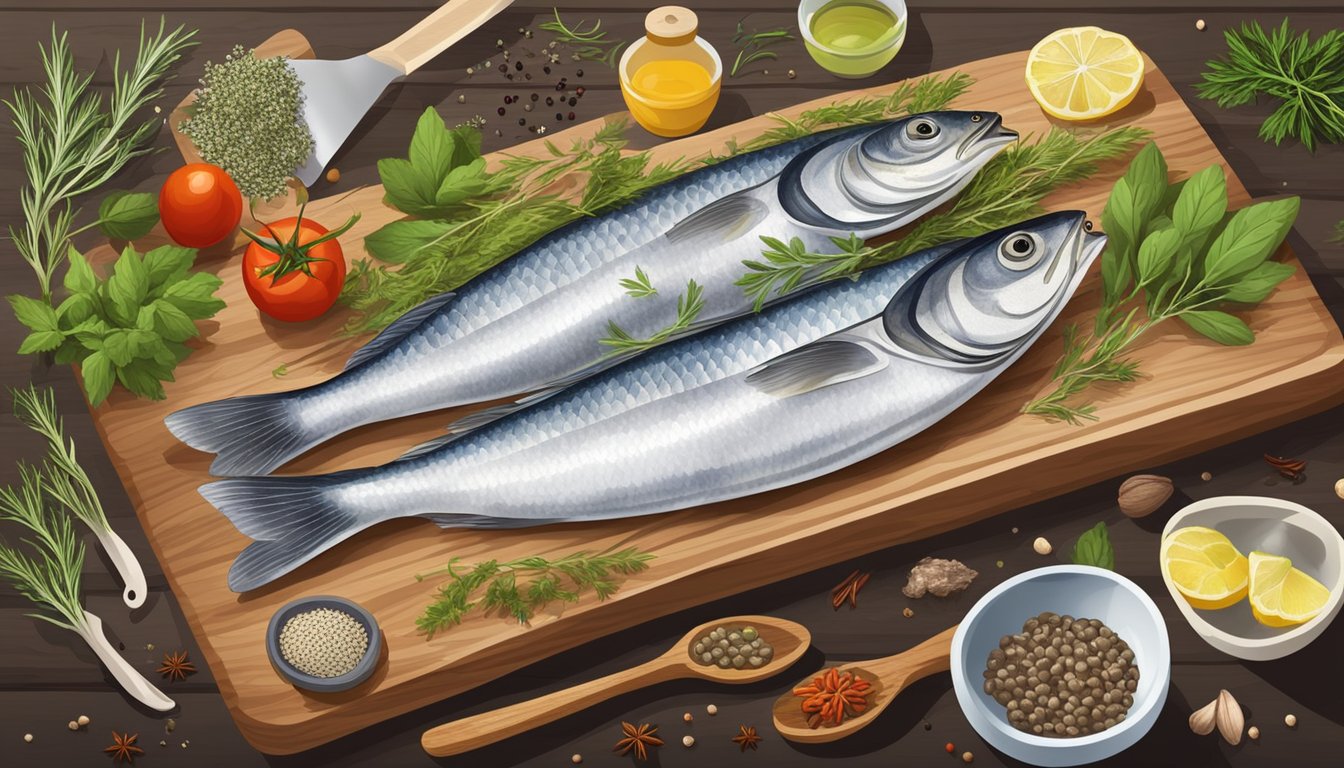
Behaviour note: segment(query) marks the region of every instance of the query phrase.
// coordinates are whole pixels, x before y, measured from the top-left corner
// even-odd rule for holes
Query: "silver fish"
[[[704,328],[751,310],[751,300],[735,282],[745,271],[742,261],[761,258],[761,236],[798,237],[814,252],[838,252],[830,236],[866,238],[904,226],[958,193],[984,164],[1017,137],[990,112],[938,112],[805,138],[731,159],[666,184],[625,209],[565,227],[465,285],[460,291],[431,299],[406,314],[351,357],[342,373],[320,384],[291,392],[240,397],[193,406],[170,415],[165,424],[179,439],[197,449],[218,454],[210,469],[215,475],[266,474],[314,446],[360,425],[459,405],[496,400],[555,387],[618,362],[600,342],[612,321],[637,338],[646,338],[673,321],[679,297],[691,279],[703,288],[704,307],[694,329]],[[647,275],[658,293],[635,299],[621,283],[639,268]]]
[[[1058,315],[1106,240],[1087,231],[1083,212],[1064,212],[1041,217],[976,239],[927,251],[865,273],[858,280],[826,283],[763,311],[665,345],[472,431],[439,439],[388,465],[312,477],[227,478],[201,487],[201,494],[253,540],[230,568],[229,585],[239,592],[262,586],[369,526],[397,517],[422,516],[444,527],[510,527],[654,514],[767,491],[821,476],[880,452],[937,422],[987,385],[1023,353]]]

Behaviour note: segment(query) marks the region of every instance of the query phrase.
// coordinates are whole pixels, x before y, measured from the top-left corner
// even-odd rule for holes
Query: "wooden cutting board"
[[[286,390],[320,382],[335,373],[361,341],[341,336],[342,314],[291,327],[260,318],[242,291],[237,253],[228,246],[202,253],[197,266],[223,275],[227,309],[205,324],[198,351],[182,364],[164,402],[137,401],[119,390],[92,415],[241,731],[258,749],[270,753],[294,753],[475,687],[542,658],[652,618],[889,546],[939,533],[1006,510],[1189,453],[1319,410],[1341,400],[1344,340],[1301,269],[1246,318],[1258,336],[1254,346],[1229,349],[1166,325],[1136,351],[1149,378],[1123,388],[1094,392],[1101,421],[1077,428],[1018,414],[1022,404],[1043,390],[1060,349],[1059,327],[1088,320],[1099,301],[1096,276],[1084,285],[1052,332],[988,389],[942,423],[900,446],[838,473],[793,488],[705,508],[643,518],[512,531],[440,530],[428,522],[402,519],[363,533],[266,588],[241,596],[228,591],[225,572],[248,540],[199,496],[211,458],[174,441],[162,418],[177,408],[235,395]],[[465,560],[553,555],[634,544],[657,555],[648,571],[623,582],[615,598],[548,610],[526,627],[502,617],[478,615],[430,640],[415,632],[415,621],[435,588],[414,578],[456,556]],[[370,681],[344,694],[310,695],[283,682],[268,664],[263,637],[272,612],[294,598],[318,593],[346,596],[373,611],[385,634],[385,658]],[[1248,203],[1247,193],[1167,79],[1149,61],[1145,91],[1113,122],[1140,124],[1153,132],[1177,179],[1215,162],[1225,166],[1234,207]],[[305,473],[381,463],[441,431],[461,411],[430,414],[360,429],[296,461],[284,471]],[[959,68],[977,81],[958,106],[999,111],[1007,124],[1026,136],[1052,127],[1023,86],[1024,52],[974,62]],[[335,223],[358,211],[364,218],[344,240],[348,257],[358,257],[360,238],[399,215],[381,203],[381,188],[369,187],[309,204],[310,216]],[[659,145],[654,158],[699,157],[760,134],[775,123],[764,115],[716,131]],[[1084,184],[1061,191],[1046,201],[1051,209],[1086,208],[1095,218],[1124,163],[1114,163]],[[817,100],[782,111],[786,116],[839,99],[890,92],[891,84]],[[595,120],[554,136],[562,145],[599,127]],[[513,149],[514,153],[541,153],[540,141]],[[288,43],[295,54],[308,48],[297,34]],[[163,241],[160,231],[139,244],[143,248]],[[1297,263],[1286,246],[1278,257]],[[271,376],[284,363],[288,375]]]

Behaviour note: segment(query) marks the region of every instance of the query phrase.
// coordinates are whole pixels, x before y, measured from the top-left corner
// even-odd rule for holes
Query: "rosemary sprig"
[[[26,527],[34,537],[23,540],[33,552],[28,554],[0,540],[0,574],[22,595],[46,611],[27,615],[79,633],[86,623],[80,597],[80,583],[84,552],[83,544],[76,539],[71,521],[66,514],[50,509],[45,503],[41,470],[21,464],[19,488],[8,487],[0,488],[0,518]]]
[[[619,283],[631,297],[639,298],[657,295],[657,291],[652,284],[646,273],[637,265],[636,265],[634,278],[622,278]]]
[[[787,27],[783,27],[762,31],[746,32],[743,20],[739,20],[732,42],[739,50],[729,71],[729,77],[736,77],[744,68],[755,62],[778,58],[778,53],[769,48],[795,39]]]
[[[1279,27],[1268,33],[1256,22],[1245,22],[1239,30],[1226,29],[1227,56],[1207,62],[1208,70],[1196,88],[1200,97],[1217,101],[1219,107],[1234,107],[1253,103],[1261,93],[1282,101],[1262,124],[1258,133],[1262,139],[1279,144],[1294,137],[1309,149],[1314,149],[1317,142],[1344,143],[1344,30],[1329,30],[1312,41],[1306,31],[1296,36],[1285,18]]]
[[[635,338],[614,321],[608,321],[608,335],[599,340],[599,344],[613,348],[609,355],[621,355],[650,349],[689,329],[704,307],[703,290],[693,279],[688,281],[686,291],[678,296],[677,315],[672,323],[646,338]]]
[[[1138,127],[1120,127],[1085,136],[1057,128],[1034,143],[1029,137],[995,157],[976,176],[949,209],[923,219],[900,238],[875,245],[863,245],[854,238],[833,240],[837,253],[809,253],[800,241],[781,248],[779,241],[765,238],[764,260],[743,262],[747,271],[737,282],[760,309],[768,300],[787,293],[802,284],[855,275],[865,269],[892,261],[926,248],[1000,228],[1042,212],[1040,201],[1059,187],[1085,179],[1095,173],[1099,163],[1121,157],[1149,134]]]
[[[439,587],[435,599],[417,620],[417,627],[428,636],[461,623],[465,616],[475,608],[512,616],[520,623],[527,623],[537,610],[554,601],[576,604],[585,590],[592,590],[599,600],[605,600],[617,590],[615,575],[629,575],[643,571],[654,556],[632,548],[599,553],[577,552],[555,560],[535,556],[501,563],[494,559],[481,562],[465,570],[458,567],[459,558],[453,558],[444,569],[416,576],[417,581],[445,575],[450,580]]]
[[[20,421],[46,439],[48,446],[47,459],[41,477],[43,490],[93,530],[111,530],[92,480],[77,460],[74,440],[66,437],[63,428],[63,422],[57,411],[54,393],[50,388],[40,392],[31,385],[24,389],[12,390],[15,414]]]
[[[538,25],[540,29],[553,33],[557,42],[575,47],[573,51],[580,59],[600,62],[614,68],[626,43],[622,41],[609,40],[601,29],[602,23],[600,19],[594,20],[592,24],[585,28],[583,19],[571,28],[561,18],[557,8],[553,8],[554,21],[543,22]]]
[[[167,33],[162,18],[157,33],[147,36],[142,24],[136,59],[129,69],[122,69],[119,50],[114,57],[112,94],[106,99],[89,89],[92,73],[77,73],[66,33],[57,34],[53,25],[50,47],[39,46],[46,84],[15,91],[11,100],[6,100],[23,152],[27,184],[19,194],[25,225],[10,228],[11,240],[37,277],[42,300],[50,305],[55,274],[65,261],[72,236],[88,228],[73,229],[79,211],[73,200],[105,184],[131,160],[155,150],[145,146],[161,126],[157,118],[135,123],[135,115],[162,94],[162,85],[185,50],[195,44],[191,38],[196,34],[181,27]]]

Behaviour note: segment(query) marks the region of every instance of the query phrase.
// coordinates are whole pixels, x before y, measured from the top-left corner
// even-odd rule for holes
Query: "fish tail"
[[[322,440],[324,435],[311,434],[298,420],[292,392],[236,397],[192,406],[172,413],[165,420],[166,426],[179,440],[196,449],[217,454],[209,470],[216,475],[266,475]]]
[[[226,479],[205,485],[200,490],[201,495],[229,519],[239,531],[256,540],[236,558],[228,574],[229,588],[236,592],[245,592],[264,585],[292,571],[324,551],[378,521],[345,503],[335,491],[342,482],[341,475],[310,477],[267,477]]]

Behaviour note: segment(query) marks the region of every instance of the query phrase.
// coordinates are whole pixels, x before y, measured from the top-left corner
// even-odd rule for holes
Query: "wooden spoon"
[[[792,621],[764,616],[749,615],[728,617],[697,626],[665,653],[647,663],[540,697],[431,728],[422,735],[422,747],[431,755],[441,757],[455,755],[493,743],[506,737],[535,728],[619,695],[661,682],[685,678],[700,678],[727,684],[754,683],[785,671],[799,659],[811,644],[811,634],[806,628]],[[696,640],[719,627],[755,626],[763,640],[773,647],[773,658],[759,668],[725,669],[698,664],[690,655]]]
[[[872,684],[867,709],[861,714],[848,718],[839,725],[810,728],[801,707],[802,699],[790,691],[777,699],[773,707],[773,723],[780,735],[789,740],[801,743],[821,743],[834,741],[855,733],[875,720],[906,686],[929,675],[949,669],[952,638],[956,630],[954,626],[915,647],[896,655],[872,660],[847,663],[837,667],[840,673],[851,672]],[[810,684],[814,676],[809,676],[794,687]]]

